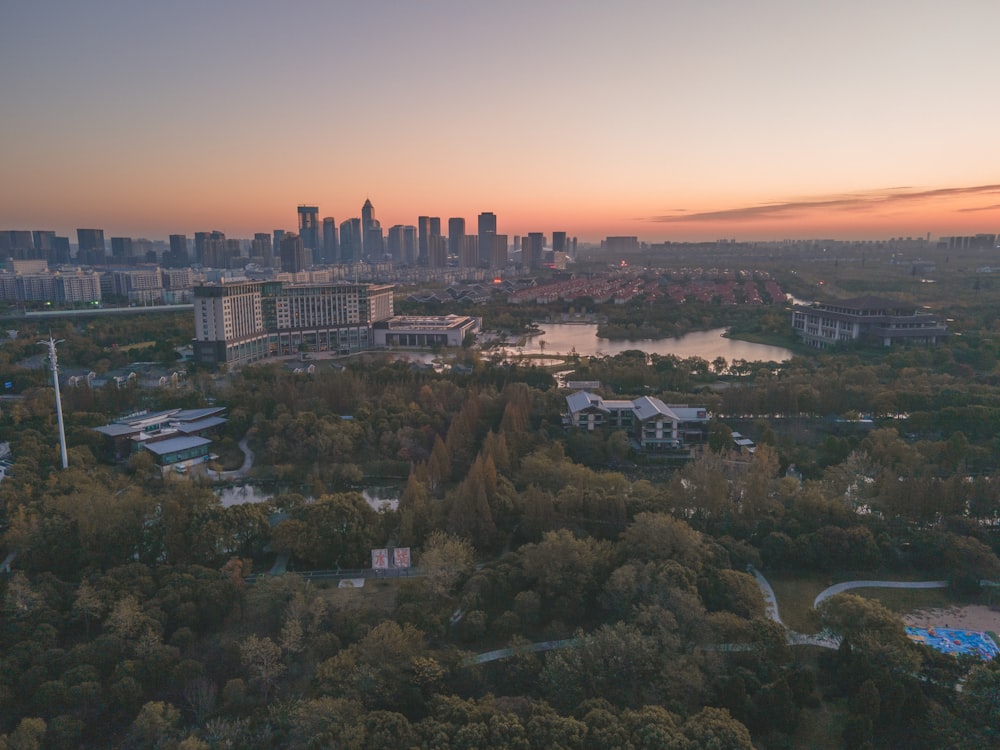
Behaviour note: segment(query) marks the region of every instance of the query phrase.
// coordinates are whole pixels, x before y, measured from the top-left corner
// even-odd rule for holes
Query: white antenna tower
[[[60,442],[62,466],[64,470],[68,467],[68,461],[59,383],[56,344],[64,342],[64,340],[55,341],[50,332],[50,339],[39,341],[38,344],[48,346],[49,350],[49,357],[52,369],[55,394],[56,408]]]

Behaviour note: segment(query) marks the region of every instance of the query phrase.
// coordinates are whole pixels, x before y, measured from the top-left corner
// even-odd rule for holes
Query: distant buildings
[[[495,241],[497,230],[497,219],[495,214],[491,212],[483,212],[478,215],[478,237],[479,265],[486,267],[495,268],[494,262],[496,258],[495,247]]]
[[[792,325],[795,332],[807,345],[819,348],[861,340],[885,346],[908,343],[921,344],[934,344],[947,337],[947,328],[931,314],[917,311],[915,305],[872,296],[809,305],[797,304],[793,306]]]
[[[462,346],[468,336],[477,334],[481,328],[482,318],[453,315],[442,316],[396,316],[374,323],[374,345],[379,346],[426,348]]]

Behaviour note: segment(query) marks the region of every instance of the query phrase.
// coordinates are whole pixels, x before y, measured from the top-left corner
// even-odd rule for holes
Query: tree
[[[258,686],[262,694],[263,700],[267,702],[269,695],[280,677],[284,674],[286,667],[282,660],[281,648],[268,637],[261,638],[252,634],[240,643],[240,660],[252,682]]]
[[[459,537],[438,530],[431,533],[417,561],[420,571],[424,574],[428,589],[434,597],[443,597],[449,595],[456,584],[474,569],[474,550],[469,542]]]
[[[734,719],[726,709],[706,707],[686,721],[682,728],[683,734],[698,748],[712,748],[712,750],[754,750],[750,734],[745,725]]]

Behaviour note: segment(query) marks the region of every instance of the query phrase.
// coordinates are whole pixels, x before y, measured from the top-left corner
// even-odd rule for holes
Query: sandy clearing
[[[972,631],[991,631],[1000,633],[1000,609],[982,605],[968,605],[963,607],[955,606],[944,608],[930,608],[916,610],[903,616],[903,621],[907,626],[924,627],[948,627],[956,629],[966,629]]]

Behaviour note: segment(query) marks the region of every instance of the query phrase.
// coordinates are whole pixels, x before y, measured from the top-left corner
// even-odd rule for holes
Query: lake
[[[618,354],[628,350],[640,350],[650,354],[668,355],[672,354],[680,358],[700,357],[710,362],[720,356],[729,361],[742,359],[748,361],[786,361],[794,355],[786,348],[731,339],[723,336],[727,329],[721,328],[693,332],[680,337],[672,338],[632,340],[613,340],[597,338],[597,324],[573,324],[539,323],[542,334],[528,338],[523,347],[507,347],[501,350],[507,354],[554,354],[569,355],[573,351],[582,356],[605,356]],[[540,343],[544,341],[544,352]]]

